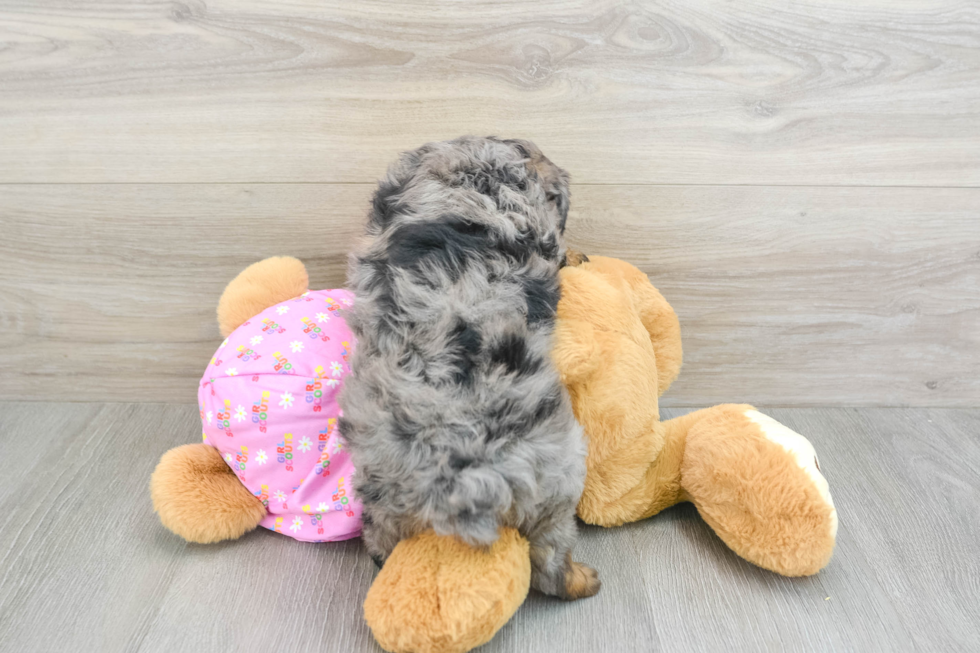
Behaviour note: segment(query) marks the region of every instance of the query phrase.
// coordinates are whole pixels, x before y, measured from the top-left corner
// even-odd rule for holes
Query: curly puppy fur
[[[584,485],[585,443],[567,394],[550,359],[551,339],[560,292],[558,272],[566,257],[562,239],[569,203],[568,175],[527,141],[466,137],[447,142],[431,143],[401,156],[378,185],[364,238],[350,258],[349,283],[358,300],[346,316],[359,341],[340,401],[344,414],[340,426],[358,471],[353,487],[364,504],[364,541],[375,560],[381,565],[398,542],[432,527],[441,535],[454,535],[474,546],[490,546],[503,526],[516,527],[530,542],[533,586],[545,593],[570,599],[594,594],[600,585],[594,571],[571,561],[570,552],[576,538],[575,509]]]

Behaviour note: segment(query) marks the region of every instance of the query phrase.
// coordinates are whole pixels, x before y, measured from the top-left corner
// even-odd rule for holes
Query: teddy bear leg
[[[364,605],[365,618],[380,646],[391,653],[463,653],[487,642],[511,617],[524,600],[529,590],[531,573],[528,542],[514,529],[503,529],[497,541],[487,549],[475,549],[455,538],[437,535],[431,530],[399,543],[388,558],[368,592]]]
[[[828,563],[833,552],[837,528],[837,516],[826,479],[821,474],[813,447],[803,436],[747,405],[721,405],[701,412],[700,418],[689,427],[681,469],[681,482],[683,489],[705,520],[731,549],[745,559],[759,566],[787,576],[802,576],[815,574]]]
[[[176,534],[191,542],[208,543],[237,538],[256,527],[266,514],[264,505],[246,489],[221,457],[216,449],[204,443],[196,443],[173,448],[163,455],[151,478],[150,487],[153,504],[164,526]]]

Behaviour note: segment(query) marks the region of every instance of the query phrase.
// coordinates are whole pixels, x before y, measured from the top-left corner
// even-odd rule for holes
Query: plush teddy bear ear
[[[219,301],[217,313],[221,335],[227,337],[241,324],[270,307],[303,294],[308,288],[308,276],[304,264],[294,257],[271,257],[250,265],[228,284]]]

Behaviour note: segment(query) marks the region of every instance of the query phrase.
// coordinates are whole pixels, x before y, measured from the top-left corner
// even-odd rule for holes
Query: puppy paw
[[[571,561],[566,569],[565,576],[565,594],[564,598],[567,600],[575,600],[590,597],[596,594],[600,590],[601,586],[597,571],[586,565],[577,562]]]

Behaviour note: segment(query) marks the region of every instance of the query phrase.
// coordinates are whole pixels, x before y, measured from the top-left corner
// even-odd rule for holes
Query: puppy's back
[[[552,196],[567,198],[567,179],[549,179],[528,162],[528,151],[509,142],[490,139],[462,139],[450,143],[432,144],[403,156],[379,187],[364,243],[351,257],[350,282],[358,301],[348,319],[359,341],[341,401],[345,415],[341,426],[358,469],[354,489],[365,504],[365,532],[380,531],[382,539],[399,540],[431,525],[441,533],[453,533],[476,545],[494,541],[500,524],[522,527],[539,522],[552,497],[578,497],[584,474],[584,446],[568,400],[550,360],[550,337],[559,296],[558,269],[563,253],[560,237],[565,215]]]

